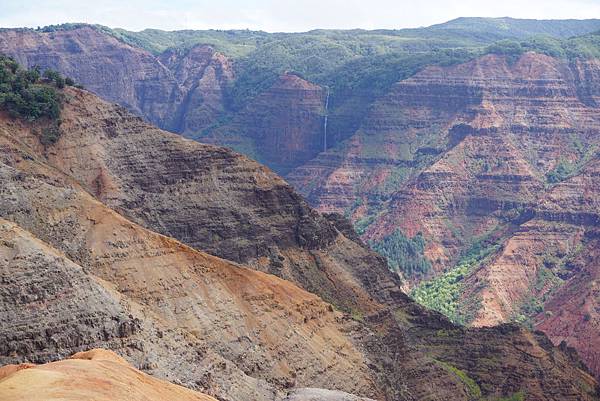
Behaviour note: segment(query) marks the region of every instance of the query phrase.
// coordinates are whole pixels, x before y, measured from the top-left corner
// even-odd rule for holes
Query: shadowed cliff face
[[[7,30],[0,32],[0,53],[12,56],[21,64],[28,67],[38,66],[43,70],[49,68],[59,71],[105,99],[118,103],[162,128],[181,133],[200,131],[214,122],[223,111],[223,90],[233,79],[232,67],[227,59],[208,46],[197,46],[185,52],[168,51],[157,57],[143,50],[129,46],[92,27],[84,27],[76,29],[46,33],[30,31]]]
[[[80,90],[67,89],[60,140],[45,148],[32,131],[40,127],[3,118],[0,127],[0,218],[0,269],[3,285],[0,300],[4,311],[0,346],[2,362],[47,362],[87,348],[104,347],[114,350],[144,370],[226,400],[273,400],[318,394],[325,399],[338,400],[342,391],[366,398],[393,400],[495,398],[524,392],[533,400],[596,400],[594,380],[571,354],[552,347],[544,337],[513,326],[484,329],[459,328],[438,314],[424,310],[402,294],[382,261],[359,243],[344,236],[332,224],[348,230],[338,218],[328,220],[308,207],[285,183],[259,165],[230,151],[189,141],[151,127],[117,107]],[[346,300],[352,315],[340,312],[318,297],[281,278],[249,269],[198,251],[202,243],[219,250],[218,241],[211,242],[198,235],[186,237],[195,249],[147,229],[152,226],[159,231],[182,235],[173,221],[185,221],[188,228],[202,226],[219,218],[240,247],[262,240],[284,256],[266,264],[280,275],[335,302]],[[243,231],[244,220],[227,217],[234,211],[252,221],[253,231]],[[263,259],[251,253],[247,262],[260,269]],[[200,214],[212,209],[210,218]],[[138,220],[144,228],[123,216]],[[111,203],[121,214],[107,208]]]
[[[229,146],[246,154],[267,165],[281,175],[313,158],[323,150],[325,145],[325,119],[327,100],[327,90],[304,80],[296,75],[288,73],[283,75],[267,90],[251,101],[246,108],[236,115],[231,123],[196,138],[203,142],[214,143],[224,146]]]

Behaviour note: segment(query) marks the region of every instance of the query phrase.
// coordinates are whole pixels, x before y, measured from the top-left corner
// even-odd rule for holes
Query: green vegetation
[[[480,240],[475,242],[454,267],[434,279],[422,283],[411,292],[411,296],[419,303],[429,308],[437,311],[443,314],[456,324],[466,324],[472,318],[469,314],[474,305],[463,305],[461,301],[461,296],[463,292],[463,280],[483,262],[501,247],[497,244],[486,245],[484,240]],[[475,302],[477,300],[471,300],[471,303]]]
[[[533,325],[533,318],[544,311],[544,304],[554,293],[568,277],[572,275],[571,269],[576,269],[574,262],[580,253],[586,248],[580,243],[567,252],[560,252],[555,249],[541,257],[537,270],[536,279],[528,295],[520,306],[519,310],[512,318],[513,321],[521,324],[531,329]],[[545,313],[551,314],[550,310]]]
[[[255,50],[258,46],[267,41],[270,36],[267,32],[244,30],[232,30],[228,31],[220,30],[209,30],[199,31],[193,30],[171,31],[164,31],[156,29],[148,29],[138,32],[133,32],[122,29],[114,29],[98,26],[98,28],[114,36],[118,39],[128,44],[145,49],[155,54],[159,54],[168,49],[186,50],[198,44],[205,44],[213,46],[216,50],[223,53],[232,58],[239,58],[244,56]]]
[[[546,174],[546,179],[549,184],[555,184],[563,181],[580,172],[583,167],[596,155],[597,149],[595,145],[587,147],[581,143],[577,138],[573,142],[573,147],[577,154],[577,161],[571,161],[564,158],[559,159],[554,168]]]
[[[73,80],[61,76],[58,72],[51,70],[46,70],[42,76],[38,68],[27,70],[21,68],[16,61],[8,57],[0,56],[0,109],[8,111],[9,115],[31,122],[39,120],[43,121],[40,131],[34,129],[43,145],[47,146],[55,143],[60,138],[60,127],[61,95],[58,89],[62,89],[66,85],[74,85]]]
[[[60,96],[56,89],[64,86],[64,79],[57,73],[44,73],[47,83],[41,81],[39,69],[24,70],[11,58],[0,56],[0,108],[8,111],[11,116],[33,121],[45,117],[56,121],[60,115]]]
[[[494,397],[493,401],[525,401],[526,399],[526,395],[524,391],[519,391],[507,397],[495,398]]]
[[[51,145],[57,142],[60,137],[60,130],[59,126],[60,120],[59,121],[53,122],[50,126],[42,128],[41,133],[39,136],[41,143],[46,146]]]
[[[519,391],[505,397],[492,397],[486,396],[484,397],[481,389],[475,380],[469,376],[466,372],[446,362],[435,359],[434,362],[448,372],[456,376],[465,387],[470,395],[471,399],[481,401],[526,401],[526,393],[523,391]]]
[[[442,361],[436,360],[436,363],[447,371],[453,374],[464,384],[468,391],[471,397],[475,399],[481,399],[482,395],[481,389],[477,383],[463,371],[452,365],[448,363]]]
[[[357,234],[362,235],[364,234],[368,226],[375,220],[375,216],[373,215],[368,215],[363,218],[359,220],[354,223],[354,228],[357,233]]]
[[[269,87],[279,75],[286,71],[292,71],[311,81],[331,88],[332,98],[331,126],[332,132],[342,132],[350,127],[355,128],[358,124],[352,121],[342,124],[345,119],[336,120],[336,108],[343,112],[343,104],[357,100],[368,103],[386,91],[393,83],[412,75],[427,65],[447,65],[464,62],[481,54],[486,46],[503,39],[523,40],[536,35],[547,35],[557,38],[561,38],[588,33],[600,28],[600,21],[545,23],[525,20],[464,18],[427,28],[395,30],[317,30],[301,33],[272,33],[244,30],[221,31],[217,30],[194,31],[188,30],[170,32],[152,29],[135,32],[98,26],[96,28],[112,35],[125,43],[145,49],[157,55],[168,49],[186,50],[197,44],[207,44],[234,59],[239,76],[228,92],[229,107],[237,111],[259,93]],[[521,53],[526,50],[520,47],[509,51]],[[64,29],[72,29],[78,25],[65,25]],[[542,46],[541,39],[533,43]],[[360,96],[353,100],[349,94]]]
[[[453,268],[439,276],[431,280],[421,284],[412,291],[411,296],[419,303],[429,308],[437,311],[445,315],[452,321],[458,323],[462,320],[459,308],[459,301],[462,290],[462,281],[469,273],[471,266],[464,263]]]
[[[383,240],[376,242],[370,242],[371,248],[386,258],[391,269],[397,272],[402,272],[406,277],[425,276],[431,269],[431,264],[424,256],[425,240],[421,232],[412,238],[406,237],[400,229],[396,229],[393,233],[383,238]]]
[[[238,73],[235,82],[226,90],[227,107],[233,113],[240,110],[252,99],[271,85],[284,72],[294,72],[308,80],[331,89],[329,127],[332,137],[343,137],[355,131],[366,114],[370,103],[387,91],[393,83],[409,77],[428,65],[448,65],[465,62],[484,53],[502,53],[514,58],[526,51],[533,50],[559,57],[589,56],[600,55],[600,35],[588,34],[600,29],[600,20],[572,21],[550,21],[518,20],[507,18],[460,18],[449,22],[426,28],[394,30],[317,30],[301,33],[273,33],[245,30],[194,30],[166,31],[151,29],[135,32],[96,25],[91,27],[110,35],[127,44],[144,49],[158,55],[166,50],[184,52],[197,44],[207,44],[231,58]],[[38,29],[49,33],[80,28],[85,24],[63,24]],[[208,131],[219,128],[218,124]]]
[[[511,56],[513,60],[522,54],[531,51],[547,55],[552,57],[571,60],[578,58],[596,58],[600,57],[600,32],[597,32],[581,36],[564,39],[558,39],[546,36],[539,36],[520,41],[512,39],[508,39],[497,42],[487,47],[485,53],[501,54]]]
[[[600,20],[596,19],[580,20],[547,20],[525,19],[516,19],[508,17],[494,18],[464,17],[452,20],[442,24],[433,26],[427,29],[437,29],[445,31],[453,31],[462,30],[464,34],[468,34],[489,40],[497,40],[505,38],[525,38],[540,35],[557,38],[568,38],[581,35],[600,30]]]

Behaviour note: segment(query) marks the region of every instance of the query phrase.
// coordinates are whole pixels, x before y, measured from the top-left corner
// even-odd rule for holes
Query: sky
[[[34,27],[69,22],[79,22],[94,23],[137,31],[146,28],[154,28],[167,30],[190,29],[248,29],[272,32],[296,32],[319,28],[351,29],[356,28],[372,29],[379,28],[393,29],[426,26],[447,21],[459,17],[503,17],[547,19],[575,19],[600,18],[600,0],[382,0],[197,0],[43,0],[0,0],[0,27]]]

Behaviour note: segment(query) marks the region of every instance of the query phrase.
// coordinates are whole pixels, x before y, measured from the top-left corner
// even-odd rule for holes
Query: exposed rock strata
[[[237,113],[232,122],[198,138],[202,141],[232,147],[250,155],[280,174],[285,174],[293,168],[298,167],[322,152],[325,146],[325,120],[327,97],[326,90],[291,73],[281,75],[273,85],[250,102],[241,112]]]
[[[213,123],[224,111],[223,89],[233,80],[233,70],[229,60],[208,46],[199,45],[185,52],[167,51],[157,57],[144,50],[127,45],[90,25],[72,30],[61,30],[54,32],[37,32],[30,30],[3,30],[0,34],[0,52],[12,56],[21,64],[28,67],[39,66],[42,70],[49,68],[57,70],[106,99],[120,104],[164,129],[184,133],[200,131]]]
[[[557,345],[563,340],[579,349],[587,363],[599,374],[593,331],[596,326],[594,312],[561,312],[559,305],[563,302],[566,308],[596,303],[594,292],[583,283],[595,276],[595,263],[584,258],[600,223],[600,207],[597,202],[597,149],[600,144],[600,121],[598,109],[600,63],[596,60],[578,60],[570,62],[528,52],[513,62],[502,56],[489,55],[465,64],[449,67],[430,67],[411,78],[396,84],[387,96],[376,102],[361,130],[339,148],[320,156],[289,174],[288,179],[320,209],[326,211],[350,211],[355,221],[374,216],[363,237],[368,240],[379,240],[399,227],[410,237],[421,231],[428,240],[426,255],[435,266],[429,277],[452,266],[472,243],[489,239],[497,242],[501,249],[473,272],[465,282],[461,301],[475,307],[472,324],[491,325],[522,318],[541,306],[547,310],[536,318],[536,326],[547,332]],[[549,176],[562,166],[571,169],[571,175],[558,184],[549,181]]]

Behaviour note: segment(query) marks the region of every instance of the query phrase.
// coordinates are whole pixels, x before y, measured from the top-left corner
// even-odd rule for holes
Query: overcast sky
[[[600,0],[412,0],[246,0],[93,0],[0,0],[0,27],[34,27],[67,22],[85,22],[136,30],[155,28],[170,30],[183,29],[247,29],[273,31],[304,31],[316,28],[400,28],[425,26],[446,21],[461,16],[533,18],[541,19],[600,18]]]

